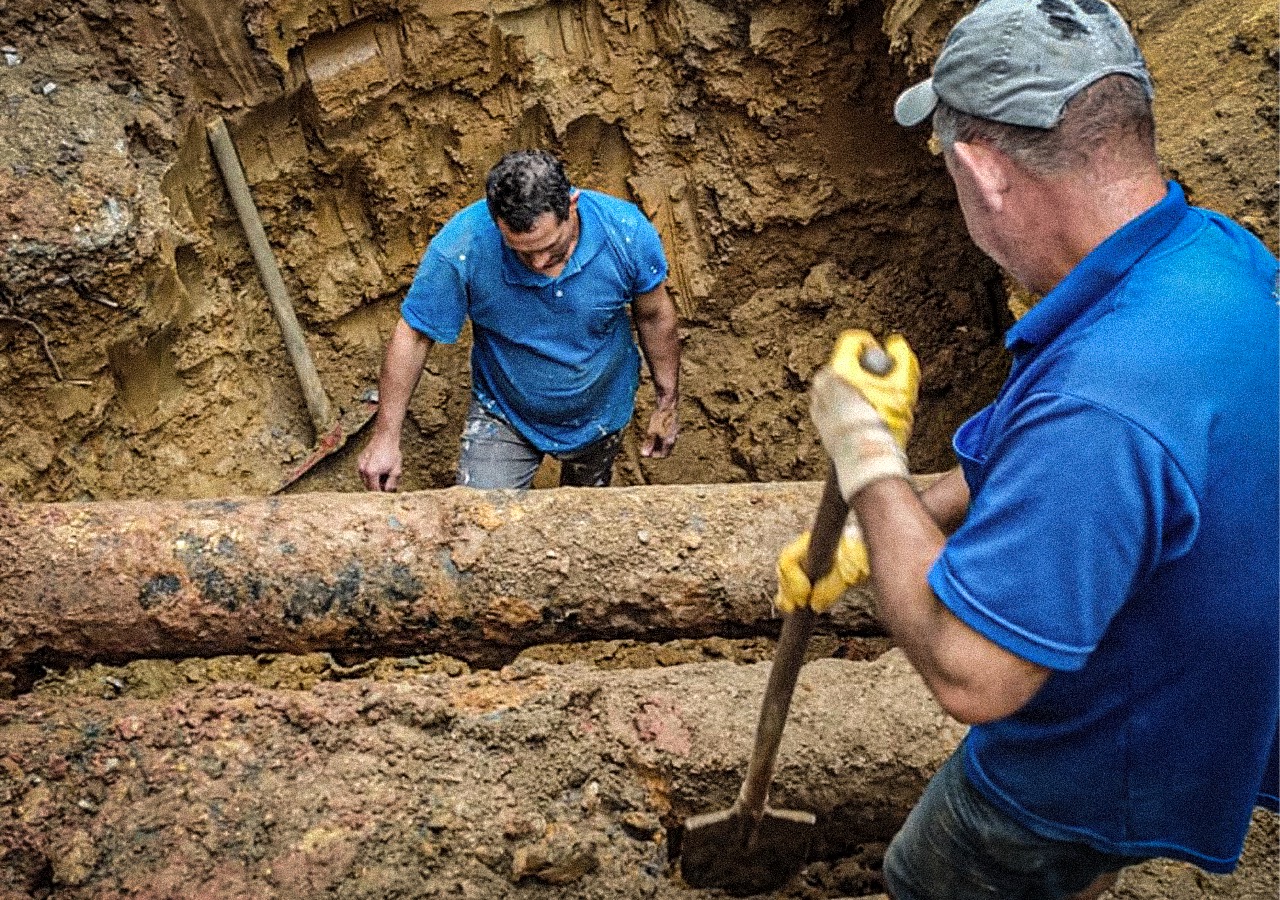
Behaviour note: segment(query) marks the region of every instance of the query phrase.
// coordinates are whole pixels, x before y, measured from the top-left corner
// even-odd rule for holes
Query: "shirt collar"
[[[1092,306],[1110,293],[1136,263],[1153,247],[1169,235],[1189,211],[1183,190],[1177,183],[1170,181],[1166,197],[1117,230],[1096,247],[1006,333],[1005,346],[1012,350],[1017,344],[1039,345],[1051,341]]]
[[[577,245],[559,276],[552,278],[533,271],[523,264],[515,253],[500,238],[503,262],[503,278],[506,283],[513,285],[538,288],[575,275],[600,251],[604,243],[604,228],[597,215],[594,206],[589,200],[587,191],[578,191],[577,209],[579,218],[579,232]]]

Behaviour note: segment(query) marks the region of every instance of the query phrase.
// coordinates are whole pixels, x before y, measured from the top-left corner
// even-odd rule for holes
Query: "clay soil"
[[[575,183],[635,200],[661,230],[684,337],[680,443],[669,461],[641,460],[632,433],[615,477],[621,485],[817,480],[825,465],[806,413],[805,386],[843,327],[905,332],[923,362],[923,397],[910,460],[919,473],[950,468],[950,432],[994,395],[1008,366],[1001,335],[1028,303],[969,242],[941,161],[889,116],[895,93],[927,71],[950,24],[972,4],[958,0],[570,0],[132,0],[6,1],[0,14],[0,503],[267,495],[315,444],[306,406],[208,146],[206,124],[226,119],[323,383],[336,406],[350,410],[376,381],[382,350],[425,243],[450,214],[480,195],[485,171],[508,148],[543,145],[564,155]],[[692,897],[675,868],[683,817],[732,802],[771,646],[768,635],[703,640],[566,643],[532,648],[498,671],[437,655],[388,659],[323,654],[159,660],[58,670],[0,707],[0,897]],[[809,898],[873,895],[883,848],[928,775],[960,737],[880,633],[826,634],[816,647],[784,752],[780,793],[825,813],[814,860],[784,895]],[[1195,202],[1229,214],[1277,249],[1277,36],[1274,4],[1255,0],[1120,0],[1153,69],[1162,161]],[[468,390],[466,335],[457,347],[437,347],[411,405],[405,436],[408,491],[451,485]],[[1275,816],[1258,813],[1240,871],[1216,878],[1175,863],[1151,862],[1128,873],[1112,895],[1134,900],[1275,897],[1280,890]],[[354,492],[361,434],[288,490]],[[646,420],[652,393],[641,385],[639,420]]]

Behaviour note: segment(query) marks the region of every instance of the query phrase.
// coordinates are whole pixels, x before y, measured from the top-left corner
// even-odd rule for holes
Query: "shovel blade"
[[[810,812],[766,808],[757,826],[750,815],[736,805],[732,809],[691,817],[685,824],[680,856],[681,875],[690,886],[698,888],[719,888],[736,895],[756,894],[780,888],[805,864],[817,817]]]
[[[317,435],[317,444],[303,461],[286,475],[284,479],[271,493],[279,493],[295,483],[323,460],[341,450],[348,439],[358,433],[377,414],[378,404],[376,391],[366,391],[357,404],[348,410],[344,410],[326,434]]]

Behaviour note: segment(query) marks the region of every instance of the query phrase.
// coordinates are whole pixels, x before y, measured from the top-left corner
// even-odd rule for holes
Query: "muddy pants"
[[[891,843],[884,861],[883,872],[890,895],[898,900],[1065,900],[1090,885],[1097,877],[1143,860],[1104,853],[1083,844],[1052,840],[1036,834],[1007,816],[972,786],[965,774],[962,744],[929,783],[921,799]]]
[[[477,488],[528,488],[545,455],[504,421],[485,409],[473,397],[463,432],[457,484]],[[554,455],[561,463],[560,486],[602,487],[610,485],[613,464],[621,446],[621,430],[605,436],[579,449]]]

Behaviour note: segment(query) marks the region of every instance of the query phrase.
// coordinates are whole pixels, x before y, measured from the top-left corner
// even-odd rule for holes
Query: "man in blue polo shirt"
[[[901,125],[931,120],[973,241],[1042,300],[1007,332],[1013,368],[996,400],[959,429],[953,442],[961,465],[917,497],[909,482],[903,449],[910,428],[920,372],[905,341],[891,339],[889,375],[869,374],[857,361],[874,339],[864,331],[846,334],[813,385],[813,418],[862,530],[842,542],[838,572],[811,588],[800,569],[803,538],[780,557],[780,607],[823,607],[870,570],[883,620],[945,710],[973,726],[890,845],[883,871],[895,900],[1097,897],[1124,866],[1149,857],[1174,857],[1218,873],[1235,867],[1256,801],[1275,808],[1280,670],[1277,385],[1276,260],[1254,236],[1221,215],[1189,206],[1179,185],[1163,181],[1155,151],[1151,78],[1122,18],[1102,0],[986,0],[952,30],[929,80],[903,93],[894,110]]]
[[[608,486],[624,428],[632,418],[640,364],[632,324],[655,385],[656,403],[640,452],[643,456],[666,457],[677,438],[679,346],[676,311],[664,287],[668,268],[657,231],[635,205],[597,192],[572,189],[559,159],[544,151],[516,151],[505,156],[487,175],[486,197],[455,214],[430,243],[404,301],[381,369],[379,410],[372,439],[359,458],[359,473],[368,490],[395,491],[402,477],[401,430],[408,404],[434,342],[455,343],[468,317],[474,326],[471,356],[472,401],[463,433],[457,483],[481,488],[527,488],[546,453],[561,460],[561,485]]]

